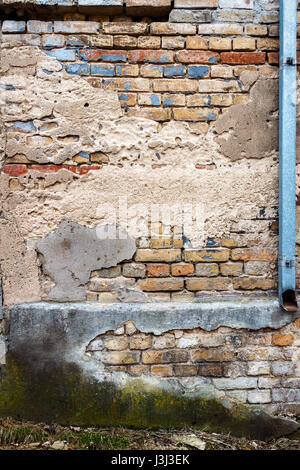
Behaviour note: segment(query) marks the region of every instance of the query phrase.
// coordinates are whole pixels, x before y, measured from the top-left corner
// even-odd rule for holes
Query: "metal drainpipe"
[[[279,241],[278,280],[279,302],[286,311],[297,311],[296,288],[296,175],[296,99],[297,55],[296,51],[297,31],[297,0],[280,0],[280,86],[279,109]]]

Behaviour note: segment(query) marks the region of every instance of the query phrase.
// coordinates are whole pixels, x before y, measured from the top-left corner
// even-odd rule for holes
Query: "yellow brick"
[[[149,93],[148,94],[144,93],[140,93],[138,96],[138,104],[142,106],[153,106],[153,94]],[[161,99],[160,95],[155,95],[156,102],[159,103],[156,105],[160,106],[161,104]],[[161,248],[160,246],[156,246],[156,247],[150,245],[151,248]]]
[[[238,276],[242,274],[243,272],[243,263],[239,262],[235,263],[223,264],[220,265],[221,274],[224,276]]]
[[[181,23],[155,22],[150,25],[150,30],[151,34],[158,35],[195,35],[196,33],[196,26],[192,25],[193,24]]]
[[[229,66],[215,65],[211,67],[211,77],[214,78],[232,78],[233,76],[233,71],[231,67]]]
[[[124,350],[128,348],[128,339],[125,337],[109,337],[105,339],[105,347],[110,350],[114,350],[118,351],[120,350]]]
[[[186,49],[201,50],[207,50],[208,48],[207,42],[204,38],[197,36],[190,36],[186,38]]]
[[[142,65],[140,69],[140,73],[142,77],[154,78],[158,78],[163,77],[163,67],[159,65]]]
[[[114,365],[131,364],[135,364],[140,362],[140,352],[136,351],[125,352],[121,351],[116,351],[112,352],[108,352],[103,354],[103,359],[102,359],[104,363]]]
[[[102,26],[103,28],[103,32],[106,34],[122,34],[137,35],[146,34],[148,30],[148,25],[145,23],[139,22],[133,23],[135,22],[127,22],[129,23],[121,22],[104,22]]]
[[[265,36],[268,34],[268,30],[266,25],[256,25],[252,24],[250,25],[246,25],[245,28],[245,34],[252,36]]]
[[[133,92],[138,91],[150,91],[150,80],[143,78],[112,78],[110,79],[104,79],[100,81],[104,84],[104,88],[129,92],[129,91]],[[93,83],[93,79],[89,81]]]
[[[117,65],[116,68],[116,74],[117,76],[136,77],[139,75],[139,66],[137,65],[131,65],[125,64],[127,65]]]
[[[124,49],[135,49],[137,46],[137,39],[136,37],[128,36],[116,36],[113,38],[114,46],[115,48]]]
[[[250,277],[248,278],[244,277],[246,278],[234,279],[233,281],[233,285],[234,289],[251,290],[257,289],[262,290],[267,290],[274,289],[275,287],[275,282],[273,279],[269,279]]]
[[[232,40],[229,38],[210,38],[209,43],[209,49],[212,50],[222,50],[220,51],[227,50],[231,50],[232,46]]]
[[[173,112],[175,121],[176,120],[183,121],[205,121],[216,120],[218,116],[219,110],[215,108],[206,108],[202,107],[204,108],[174,108]]]
[[[218,275],[219,273],[219,268],[218,264],[214,263],[198,263],[200,264],[196,264],[196,274],[197,276],[206,277],[213,277]]]
[[[188,290],[195,291],[212,291],[216,290],[219,291],[223,291],[230,290],[231,286],[232,286],[231,281],[230,279],[224,277],[220,277],[218,278],[203,278],[187,279],[186,282],[186,286]]]
[[[149,247],[154,249],[163,248],[170,248],[172,245],[172,239],[170,238],[166,238],[160,237],[158,238],[152,238],[149,243]]]
[[[234,359],[234,353],[232,352],[225,351],[219,348],[215,349],[211,348],[212,349],[201,349],[197,350],[194,354],[194,360],[198,362],[222,362],[233,361]]]
[[[151,336],[148,335],[148,336],[141,334],[140,334],[130,337],[130,349],[135,349],[144,350],[149,348],[150,346],[151,348]]]
[[[208,249],[206,250],[185,250],[184,254],[185,260],[185,261],[190,262],[206,262],[206,263],[210,261],[217,262],[224,262],[229,260],[229,255],[230,251],[227,249]]]
[[[173,375],[173,367],[170,365],[155,365],[151,367],[151,374],[154,375],[161,377],[168,377]]]
[[[170,291],[177,291],[183,289],[184,285],[184,280],[176,278],[177,279],[167,278],[150,278],[152,279],[147,279],[139,280],[138,283],[138,287],[142,289],[143,291],[147,292]]]
[[[212,93],[239,92],[240,88],[237,80],[221,80],[215,79],[211,80],[207,79],[204,79],[199,81],[199,86],[198,91],[201,93]]]
[[[234,38],[233,41],[233,50],[248,51],[252,51],[256,49],[255,43],[255,39],[253,38]]]
[[[193,95],[187,96],[187,105],[188,107],[201,106],[228,106],[232,105],[232,95],[226,94],[210,95],[197,94]]]
[[[240,94],[235,94],[237,95],[233,95],[233,104],[244,104],[248,103],[249,99],[249,96]]]
[[[174,350],[170,350],[160,351],[144,351],[142,354],[142,362],[145,364],[159,364],[179,362],[180,363],[188,361],[189,355],[188,351],[184,350]]]
[[[136,253],[136,258],[135,256],[136,261],[147,262],[177,262],[181,260],[181,249],[155,249],[157,250],[149,249],[138,249]]]
[[[163,97],[163,104],[165,107],[168,106],[185,106],[186,104],[186,96],[183,94],[164,94]],[[174,237],[174,247],[182,247],[183,245],[182,239],[175,239]]]
[[[253,247],[255,248],[239,248],[232,250],[232,258],[233,260],[237,260],[248,261],[248,260],[255,261],[268,261],[275,260],[275,250],[273,249],[263,248],[259,248]]]
[[[137,102],[137,95],[134,93],[118,93],[119,99],[121,103],[122,104],[128,106],[135,106]]]
[[[266,50],[275,51],[279,50],[279,40],[277,39],[265,38],[261,38],[257,40],[257,49],[263,50],[264,51]]]
[[[147,107],[145,108],[129,108],[127,114],[127,116],[132,117],[140,117],[148,119],[152,119],[156,121],[162,122],[163,121],[169,121],[171,118],[171,114],[170,109]]]
[[[237,242],[234,239],[230,238],[224,238],[222,239],[221,240],[221,246],[229,248],[234,248],[238,246]]]
[[[164,92],[196,92],[198,88],[198,82],[194,80],[178,79],[157,79],[153,80],[153,91]]]
[[[275,346],[289,346],[293,345],[294,339],[293,335],[291,334],[286,334],[276,333],[272,335],[272,344]]]
[[[160,49],[161,45],[161,39],[160,37],[152,36],[146,36],[144,37],[142,36],[138,38],[138,48],[141,49]]]

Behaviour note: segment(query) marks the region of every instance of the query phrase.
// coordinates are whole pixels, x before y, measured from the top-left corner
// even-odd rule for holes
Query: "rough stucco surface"
[[[109,216],[101,214],[101,208],[110,203],[117,210],[120,196],[127,197],[128,206],[141,203],[148,209],[154,204],[200,204],[203,208],[205,238],[231,236],[242,237],[245,243],[255,243],[261,247],[276,248],[276,234],[269,230],[270,221],[276,217],[278,172],[275,147],[272,151],[272,139],[266,139],[264,159],[251,160],[256,145],[250,135],[246,138],[250,120],[244,121],[246,106],[234,106],[227,111],[226,121],[241,133],[240,140],[227,129],[222,115],[215,124],[220,136],[216,138],[213,125],[207,133],[203,132],[203,122],[196,126],[183,122],[173,121],[163,124],[148,119],[122,116],[116,92],[91,87],[84,78],[67,74],[59,62],[33,47],[22,47],[2,52],[3,84],[14,83],[14,89],[7,89],[3,113],[6,129],[6,143],[7,163],[17,157],[25,162],[60,163],[70,164],[75,155],[94,152],[105,158],[106,164],[99,170],[80,176],[64,168],[54,173],[30,168],[26,174],[17,176],[13,182],[18,189],[11,192],[10,179],[7,174],[1,174],[2,210],[2,255],[4,298],[6,304],[47,298],[47,294],[53,286],[39,270],[35,243],[57,229],[64,218],[92,227],[101,224],[110,223]],[[260,104],[266,101],[268,113],[273,108],[274,98],[273,94],[276,80],[259,80],[257,87],[253,86],[250,97],[250,111],[257,107],[256,118],[265,117]],[[245,158],[238,161],[231,155],[227,157],[227,149],[246,144]],[[198,244],[197,233],[187,234],[192,246]],[[249,87],[255,77],[246,75],[243,80]],[[224,141],[223,130],[229,140]],[[259,214],[263,209],[264,217]]]

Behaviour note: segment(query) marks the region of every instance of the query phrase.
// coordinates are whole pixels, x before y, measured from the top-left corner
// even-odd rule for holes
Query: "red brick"
[[[169,276],[169,265],[147,265],[147,275],[150,277],[162,277]]]
[[[18,164],[6,164],[2,169],[2,171],[6,174],[10,176],[19,176],[27,173],[28,170],[27,169],[26,165]]]
[[[220,61],[220,57],[219,53],[215,52],[208,51],[186,50],[182,50],[184,51],[179,51],[177,54],[177,58],[179,62],[186,63],[209,64],[214,64]]]
[[[270,52],[272,53],[268,53],[268,60],[269,64],[274,65],[278,65],[279,61],[279,53],[277,52]]]
[[[39,171],[45,173],[55,173],[62,169],[65,169],[74,173],[78,172],[77,171],[77,167],[74,165],[33,165],[29,168],[32,170]]]
[[[98,170],[102,168],[102,166],[100,165],[82,165],[80,168],[80,175],[83,175],[88,173],[89,171],[94,170]]]
[[[225,52],[221,53],[221,62],[227,64],[239,65],[246,64],[264,64],[266,60],[266,54],[263,52]]]
[[[165,50],[166,51],[154,50],[137,50],[128,52],[128,58],[129,62],[150,63],[160,63],[165,64],[174,62],[174,52]]]

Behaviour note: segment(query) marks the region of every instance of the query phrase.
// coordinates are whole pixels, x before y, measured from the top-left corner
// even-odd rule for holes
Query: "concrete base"
[[[261,328],[279,328],[299,317],[300,313],[288,314],[281,310],[276,299],[266,297],[245,299],[231,298],[219,302],[208,300],[191,304],[121,304],[101,305],[94,303],[76,303],[72,304],[38,303],[17,305],[6,312],[9,324],[7,363],[3,379],[0,386],[0,415],[39,421],[84,425],[119,425],[141,427],[180,427],[186,425],[261,439],[268,439],[295,431],[299,427],[295,421],[272,417],[257,407],[253,408],[232,401],[221,391],[215,390],[206,377],[164,379],[149,377],[131,377],[123,373],[107,373],[103,365],[86,354],[87,345],[98,335],[114,329],[119,325],[132,319],[140,332],[152,332],[157,335],[169,330],[199,328],[210,331],[221,326],[257,330]]]

